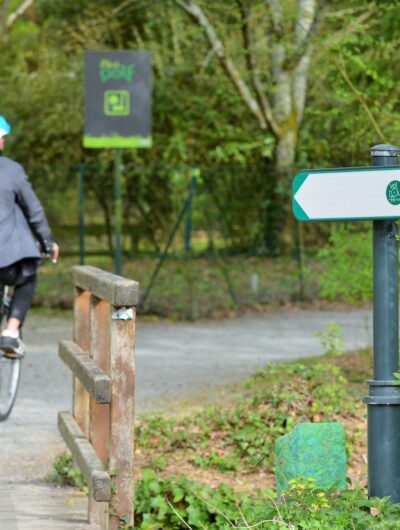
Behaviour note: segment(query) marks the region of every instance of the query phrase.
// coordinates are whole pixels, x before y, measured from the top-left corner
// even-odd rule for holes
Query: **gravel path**
[[[136,409],[140,412],[166,407],[170,401],[181,400],[198,395],[216,399],[220,385],[237,381],[271,361],[286,360],[321,354],[320,340],[315,336],[315,332],[326,329],[327,324],[333,319],[342,326],[344,338],[348,349],[370,344],[371,312],[364,310],[352,311],[289,311],[217,322],[205,322],[196,324],[138,323],[137,332]],[[25,334],[28,354],[23,364],[23,372],[20,390],[15,407],[8,421],[0,424],[0,434],[2,453],[0,461],[0,484],[6,482],[15,484],[39,483],[50,470],[55,455],[65,448],[57,432],[56,421],[57,411],[71,409],[71,374],[58,358],[57,347],[59,339],[71,339],[71,323],[62,319],[31,316],[28,321]]]

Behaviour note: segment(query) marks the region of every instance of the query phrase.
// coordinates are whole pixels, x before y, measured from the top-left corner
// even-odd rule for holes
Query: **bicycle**
[[[6,420],[9,416],[14,405],[18,389],[21,372],[21,358],[17,357],[12,354],[0,351],[0,422]],[[5,317],[7,318],[10,307],[11,298],[8,294],[8,286],[4,286],[4,288],[0,308],[0,325]]]

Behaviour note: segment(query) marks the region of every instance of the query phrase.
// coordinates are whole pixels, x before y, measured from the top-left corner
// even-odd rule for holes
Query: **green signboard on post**
[[[85,53],[85,126],[83,144],[84,148],[112,148],[114,152],[114,215],[115,237],[115,273],[122,274],[122,202],[121,179],[122,155],[121,148],[148,148],[152,146],[151,123],[151,73],[150,52],[143,51],[119,50],[117,51],[89,51]],[[80,171],[80,193],[83,195],[83,171]],[[83,206],[83,196],[79,203]],[[80,216],[83,220],[83,210]]]
[[[83,140],[84,148],[147,148],[152,146],[151,125],[151,74],[150,51],[91,51],[85,53],[85,130]]]

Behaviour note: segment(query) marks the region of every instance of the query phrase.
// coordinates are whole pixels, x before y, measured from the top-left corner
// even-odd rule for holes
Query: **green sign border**
[[[131,136],[127,137],[115,135],[116,136],[108,136],[96,137],[84,135],[83,140],[83,147],[88,148],[148,148],[152,147],[152,137],[135,136]]]
[[[295,176],[292,183],[292,210],[295,217],[298,221],[307,222],[329,221],[362,220],[387,219],[400,219],[400,213],[395,216],[389,216],[376,218],[368,217],[323,218],[316,218],[310,219],[294,197],[297,192],[305,182],[309,175],[317,173],[328,173],[357,172],[393,171],[400,172],[400,166],[378,166],[368,167],[362,167],[339,168],[325,169],[301,170]]]

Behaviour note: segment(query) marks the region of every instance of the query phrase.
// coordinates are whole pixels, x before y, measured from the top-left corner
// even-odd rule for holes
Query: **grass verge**
[[[293,259],[236,256],[217,261],[210,258],[202,258],[184,259],[168,258],[161,269],[145,307],[140,309],[141,314],[148,314],[177,320],[220,317],[229,317],[248,310],[260,311],[299,300],[299,277],[296,263]],[[78,264],[76,259],[64,257],[55,265],[46,261],[39,271],[39,280],[34,304],[39,307],[53,309],[71,309],[73,297],[71,268]],[[136,259],[124,260],[123,275],[139,282],[142,296],[144,294],[157,263],[155,258],[141,257]],[[320,266],[316,261],[312,266],[314,273],[307,275],[305,290],[309,301],[317,296],[318,289],[316,282]],[[87,257],[87,263],[110,271],[114,270],[112,260],[106,257]]]
[[[263,487],[270,488],[274,486],[273,464],[275,439],[291,431],[298,422],[340,421],[345,425],[347,436],[349,475],[355,484],[365,477],[366,448],[365,429],[365,406],[360,402],[366,390],[364,382],[371,373],[371,353],[368,349],[337,356],[328,355],[299,362],[272,364],[265,369],[257,371],[251,378],[243,383],[241,390],[221,405],[207,405],[197,410],[189,410],[187,414],[171,415],[147,415],[138,419],[136,430],[136,451],[139,468],[151,467],[163,477],[170,475],[183,474],[212,486],[224,482],[248,491]]]

